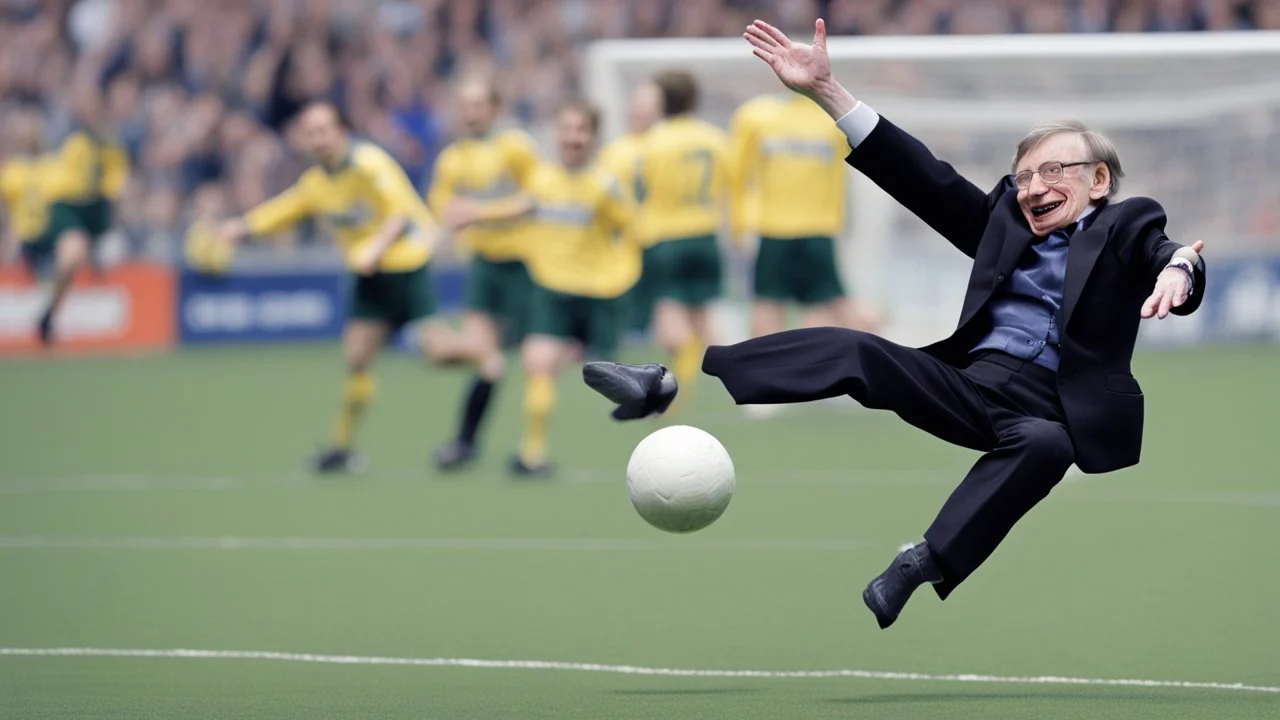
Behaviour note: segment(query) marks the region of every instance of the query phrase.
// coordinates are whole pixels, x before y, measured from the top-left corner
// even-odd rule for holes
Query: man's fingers
[[[1204,246],[1204,242],[1202,240],[1198,240],[1193,243],[1192,250],[1198,254],[1201,252]]]
[[[825,22],[822,18],[818,18],[815,22],[815,30],[813,42],[814,46],[825,46],[826,37]]]
[[[777,47],[770,38],[749,31],[744,33],[744,37],[753,47],[771,51]]]
[[[785,48],[791,46],[791,41],[781,30],[762,20],[756,20],[754,25],[762,30],[775,40],[777,44]]]
[[[770,36],[759,28],[754,26],[749,26],[744,36],[753,46],[764,48],[773,48],[777,47],[777,42]]]
[[[766,51],[757,48],[753,50],[753,54],[764,61],[772,66],[774,56],[770,53]]]
[[[1173,306],[1173,299],[1174,293],[1167,291],[1163,291],[1158,312],[1158,318],[1163,319],[1168,316]]]
[[[1159,301],[1160,294],[1158,290],[1150,296],[1147,299],[1143,304],[1140,311],[1140,317],[1145,318],[1143,319],[1151,318],[1154,314]]]

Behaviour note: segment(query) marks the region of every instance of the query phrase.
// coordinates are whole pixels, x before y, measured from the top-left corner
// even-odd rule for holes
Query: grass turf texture
[[[466,374],[427,370],[405,357],[388,357],[376,368],[381,388],[360,439],[373,464],[365,477],[316,479],[303,472],[305,458],[328,436],[342,370],[335,346],[201,350],[141,359],[55,360],[0,365],[0,647],[194,648],[376,656],[541,660],[691,669],[859,670],[1280,684],[1280,578],[1270,569],[1280,537],[1280,488],[1266,448],[1280,417],[1272,378],[1280,352],[1261,348],[1142,354],[1135,365],[1147,392],[1148,422],[1144,464],[1118,474],[1070,478],[1018,528],[991,561],[945,604],[923,590],[892,629],[880,632],[858,595],[902,543],[916,538],[975,456],[929,438],[887,414],[814,406],[765,421],[746,420],[711,382],[702,382],[679,420],[719,436],[736,460],[739,490],[721,521],[694,536],[667,536],[643,524],[627,503],[623,474],[631,448],[654,424],[619,425],[606,420],[607,405],[565,373],[551,447],[563,470],[557,481],[515,484],[504,473],[519,430],[520,383],[502,386],[482,464],[465,475],[438,476],[427,469],[427,453],[451,432]],[[1251,718],[1280,715],[1280,695],[1216,690],[835,679],[657,677],[545,670],[327,665],[261,660],[138,658],[0,657],[0,717],[373,718],[761,718],[858,717]]]

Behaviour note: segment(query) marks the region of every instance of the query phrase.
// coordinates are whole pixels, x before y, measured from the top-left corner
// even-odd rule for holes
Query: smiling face
[[[566,168],[575,169],[583,167],[589,161],[595,140],[595,120],[590,109],[572,104],[560,110],[557,120],[557,136],[560,161]]]
[[[1108,165],[1102,161],[1063,168],[1061,180],[1054,184],[1046,183],[1038,171],[1046,164],[1057,162],[1065,164],[1094,160],[1083,138],[1077,133],[1063,132],[1049,136],[1020,158],[1014,170],[1015,174],[1026,171],[1035,171],[1027,188],[1018,187],[1017,200],[1027,222],[1036,236],[1042,237],[1074,223],[1089,205],[1106,197],[1109,193],[1111,179]]]

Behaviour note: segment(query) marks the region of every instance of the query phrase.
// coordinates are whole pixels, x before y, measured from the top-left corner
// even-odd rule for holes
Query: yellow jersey
[[[658,123],[644,136],[636,171],[636,193],[642,218],[641,244],[648,246],[664,241],[697,236],[718,234],[723,223],[728,169],[728,139],[725,133],[713,125],[689,116],[681,116]]]
[[[844,227],[848,171],[843,160],[850,152],[846,138],[827,115],[813,102],[799,95],[765,95],[746,102],[737,110],[732,121],[731,221],[735,239],[751,230],[764,237],[789,238],[819,235],[836,236]]]
[[[485,137],[460,139],[446,147],[437,158],[428,199],[429,206],[438,215],[442,215],[451,201],[459,195],[499,207],[502,203],[513,201],[527,188],[528,177],[539,162],[537,150],[531,138],[522,131],[512,129],[493,133]],[[467,228],[460,235],[460,242],[485,258],[494,261],[523,259],[526,236],[519,231],[525,220],[517,219],[500,223],[482,222]]]
[[[381,258],[378,271],[391,273],[408,272],[423,267],[430,260],[431,248],[420,232],[437,225],[402,168],[386,151],[368,142],[353,141],[348,158],[338,169],[330,171],[318,165],[306,170],[294,185],[248,212],[244,219],[253,235],[269,235],[281,232],[307,217],[317,217],[330,229],[342,249],[348,265],[353,265],[387,220],[394,215],[402,215],[407,219],[405,231],[394,241]]]
[[[0,166],[0,199],[4,203],[13,235],[21,242],[29,242],[37,239],[47,230],[49,218],[48,179],[52,165],[48,158],[16,157]]]
[[[73,204],[90,203],[101,199],[114,200],[122,193],[129,174],[129,161],[126,151],[115,142],[83,129],[75,131],[65,139],[57,151],[49,179],[49,195],[51,200]]]
[[[632,203],[636,202],[635,189],[636,172],[644,135],[643,133],[629,133],[615,139],[602,148],[597,157],[597,164],[600,169],[619,181],[619,187],[624,196]],[[625,232],[632,237],[632,241],[638,242],[644,235],[641,215],[633,212],[633,218],[630,225]]]
[[[542,287],[565,294],[612,299],[621,295],[636,283],[641,273],[641,249],[622,234],[632,219],[633,209],[618,180],[598,167],[570,170],[559,164],[545,163],[536,168],[529,179],[528,195],[534,200],[534,214],[529,230],[530,244],[526,263],[535,282]]]
[[[603,171],[608,173],[619,180],[624,194],[634,199],[636,171],[645,134],[641,133],[628,133],[606,144],[597,155],[597,165]]]

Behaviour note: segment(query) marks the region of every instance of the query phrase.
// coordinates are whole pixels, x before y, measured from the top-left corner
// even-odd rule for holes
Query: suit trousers
[[[1049,494],[1073,463],[1074,453],[1057,390],[1056,372],[1000,352],[981,353],[968,368],[953,367],[919,349],[902,346],[868,333],[840,328],[812,328],[781,332],[728,346],[708,347],[702,371],[719,379],[737,404],[799,403],[847,395],[869,408],[891,410],[907,422],[947,442],[984,453],[947,500],[923,536],[939,562],[945,579],[933,587],[943,599],[985,561],[1023,515]]]

